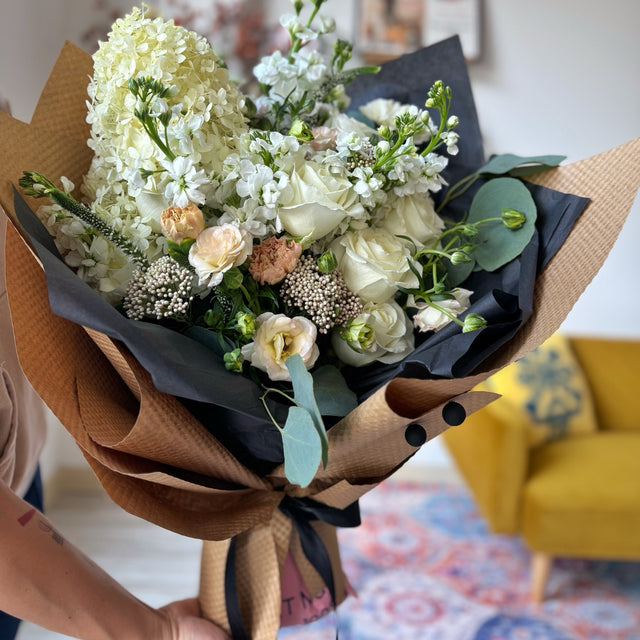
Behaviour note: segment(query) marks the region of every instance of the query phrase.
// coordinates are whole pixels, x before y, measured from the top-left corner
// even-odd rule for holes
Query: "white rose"
[[[214,287],[221,283],[225,272],[233,267],[242,265],[253,250],[251,235],[233,224],[223,224],[204,229],[197,237],[189,252],[189,262],[194,267],[199,278],[199,284]]]
[[[376,226],[383,228],[397,235],[404,235],[413,239],[417,245],[425,245],[434,243],[442,232],[445,226],[444,222],[436,213],[432,199],[426,194],[410,194],[412,195],[396,196],[391,195],[389,199],[381,209],[379,215],[376,219]]]
[[[363,214],[364,210],[348,179],[332,175],[327,167],[312,161],[304,163],[301,168],[293,172],[290,180],[291,198],[279,208],[278,216],[284,229],[296,239],[304,239],[304,245],[308,246],[314,241],[323,237],[332,231],[349,215]]]
[[[366,365],[374,361],[391,364],[399,361],[414,350],[414,338],[412,324],[404,310],[395,301],[378,303],[369,302],[365,305],[362,312],[353,322],[362,323],[370,327],[374,335],[374,342],[371,348],[358,352],[359,345],[353,345],[354,349],[347,341],[340,337],[340,331],[335,331],[332,335],[332,344],[338,357],[346,364],[357,367]]]
[[[307,369],[311,368],[315,363],[319,355],[319,349],[315,343],[317,332],[316,326],[308,319],[300,316],[291,318],[283,314],[275,314],[266,312],[257,317],[258,328],[251,343],[244,346],[241,351],[244,358],[253,366],[267,373],[271,380],[291,380],[290,375],[285,363],[286,359],[290,356],[296,354],[300,355]]]
[[[447,325],[452,320],[446,314],[439,310],[422,301],[416,301],[413,296],[409,296],[407,303],[408,307],[418,308],[418,311],[413,320],[415,326],[422,332],[433,331],[437,331]],[[462,288],[458,288],[453,291],[454,299],[438,301],[436,304],[444,310],[456,317],[470,307],[470,297],[473,292]]]
[[[383,229],[367,228],[362,230],[349,232],[333,241],[330,247],[337,259],[339,269],[349,289],[360,297],[363,301],[384,302],[390,299],[396,292],[399,285],[410,288],[418,286],[418,280],[409,267],[408,261],[411,257],[411,252],[406,241]]]

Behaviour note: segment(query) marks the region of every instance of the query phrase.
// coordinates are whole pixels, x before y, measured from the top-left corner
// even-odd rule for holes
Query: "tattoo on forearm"
[[[51,534],[52,538],[57,544],[62,545],[64,541],[63,537],[56,531],[46,522],[44,520],[40,520],[38,524],[40,529],[45,532]]]
[[[64,540],[63,537],[44,520],[39,520],[38,525],[41,530],[47,533],[51,534],[52,539],[59,545],[63,545]],[[32,508],[24,514],[18,519],[19,524],[24,527],[28,524],[37,512],[35,508]]]
[[[19,524],[24,527],[33,517],[36,513],[36,509],[32,508],[19,518],[18,519]]]

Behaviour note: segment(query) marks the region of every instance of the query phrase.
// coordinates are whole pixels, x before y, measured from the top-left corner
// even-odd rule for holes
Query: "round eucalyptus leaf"
[[[478,245],[474,253],[478,266],[487,271],[494,271],[520,255],[534,234],[537,211],[535,203],[529,191],[517,178],[500,177],[489,181],[479,189],[472,202],[469,213],[468,222],[477,223],[486,219],[498,219],[478,225],[479,235],[476,239]],[[503,209],[515,210],[524,214],[526,219],[521,228],[513,230],[506,227],[500,219]]]

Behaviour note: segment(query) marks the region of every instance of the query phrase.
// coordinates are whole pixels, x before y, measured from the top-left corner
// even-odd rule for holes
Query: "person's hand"
[[[166,640],[231,640],[230,635],[201,617],[200,607],[196,598],[173,602],[159,610],[167,616],[170,631],[170,635],[166,635]]]

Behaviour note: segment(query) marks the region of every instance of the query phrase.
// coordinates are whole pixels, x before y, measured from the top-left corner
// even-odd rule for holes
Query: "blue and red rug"
[[[336,638],[336,626],[341,640],[640,640],[640,563],[587,561],[560,559],[554,563],[545,602],[539,607],[529,603],[529,552],[518,538],[490,534],[465,487],[446,484],[427,484],[387,481],[361,499],[363,523],[358,529],[342,529],[339,534],[344,568],[359,597],[347,599],[337,612],[309,625],[282,629],[278,640],[326,640]]]

